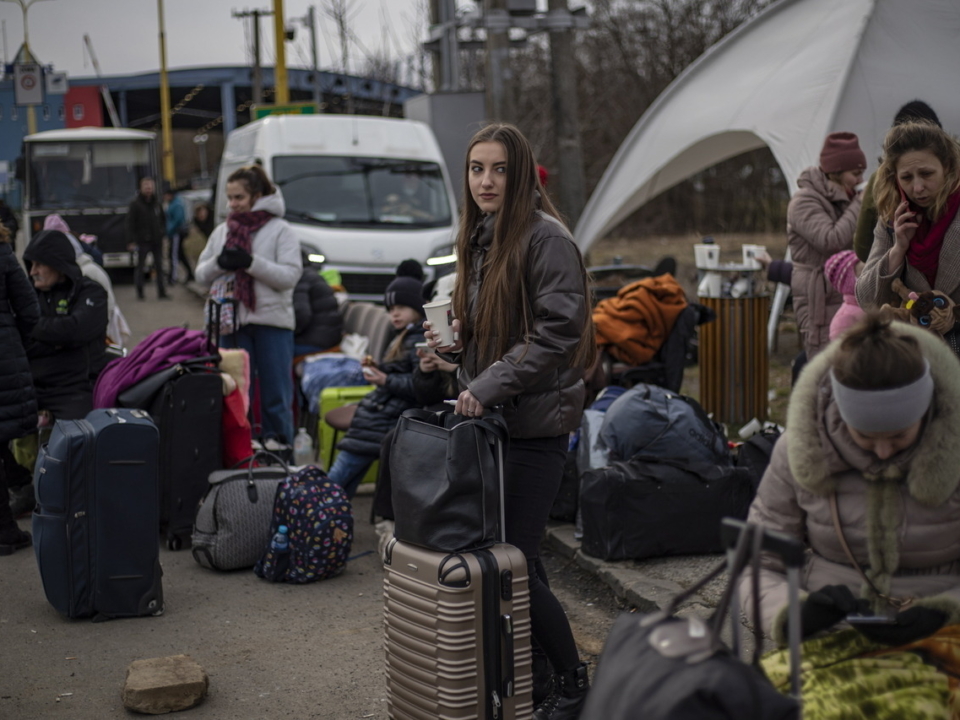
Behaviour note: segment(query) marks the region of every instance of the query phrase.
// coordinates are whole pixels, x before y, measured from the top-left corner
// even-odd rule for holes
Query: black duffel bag
[[[800,716],[800,642],[798,570],[803,561],[803,547],[797,540],[754,526],[726,521],[725,537],[735,545],[725,561],[702,579],[673,598],[664,610],[650,614],[624,613],[612,627],[599,661],[581,718],[611,720],[798,720]],[[741,571],[752,566],[754,611],[759,618],[759,559],[761,551],[778,553],[788,568],[788,604],[791,616],[790,640],[791,696],[782,695],[764,675],[760,662],[763,640],[758,625],[754,629],[754,648],[750,665],[740,660],[739,607],[731,604]],[[677,609],[725,570],[729,578],[712,617],[704,620],[696,616],[675,617]],[[721,642],[721,629],[728,615],[732,616],[733,649]]]
[[[509,438],[506,423],[499,414],[487,414],[479,418],[469,418],[451,413],[412,409],[404,412],[399,420],[390,453],[390,467],[392,478],[392,501],[395,520],[394,534],[398,540],[436,551],[453,552],[488,546],[499,540],[502,529],[502,491],[504,446]]]
[[[745,468],[687,459],[667,459],[638,455],[630,460],[614,462],[609,466],[585,472],[581,479],[580,498],[583,526],[582,551],[589,555],[606,560],[640,559],[673,555],[712,553],[721,552],[720,524],[724,517],[745,518],[753,497],[751,473]]]

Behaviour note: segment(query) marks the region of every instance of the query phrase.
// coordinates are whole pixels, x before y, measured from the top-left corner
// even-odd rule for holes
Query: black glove
[[[949,616],[943,611],[921,606],[914,606],[896,615],[894,624],[856,624],[856,629],[873,642],[894,646],[906,644],[929,636],[942,628]]]
[[[230,248],[224,248],[217,259],[217,263],[222,269],[229,270],[247,269],[251,266],[253,259],[251,254],[239,248],[232,247]]]
[[[830,585],[822,588],[810,594],[802,604],[800,613],[801,617],[802,638],[806,639],[819,632],[827,629],[845,619],[848,614],[864,610],[866,605],[866,601],[862,601],[855,597],[849,587],[845,585]]]

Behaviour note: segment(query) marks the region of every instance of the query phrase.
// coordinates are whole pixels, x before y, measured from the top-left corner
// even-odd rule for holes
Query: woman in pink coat
[[[859,146],[857,136],[851,133],[837,132],[827,136],[820,155],[820,165],[803,170],[798,180],[799,189],[790,200],[787,213],[788,245],[794,265],[791,284],[794,309],[808,359],[813,358],[829,340],[830,322],[842,303],[841,295],[829,285],[824,274],[824,264],[830,256],[840,251],[851,249],[861,202],[861,194],[854,189],[861,182],[867,159]]]

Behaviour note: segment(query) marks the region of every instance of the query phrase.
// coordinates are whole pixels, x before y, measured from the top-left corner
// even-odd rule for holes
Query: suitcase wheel
[[[159,609],[150,614],[155,617],[163,615],[165,608],[164,602],[159,602]],[[149,605],[154,605],[157,601],[152,601]]]
[[[183,542],[182,538],[178,535],[170,535],[167,540],[167,548],[172,551],[177,551],[181,550],[183,546]]]

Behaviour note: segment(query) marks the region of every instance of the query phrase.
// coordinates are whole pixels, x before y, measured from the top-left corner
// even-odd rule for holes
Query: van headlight
[[[426,265],[433,267],[456,263],[457,259],[455,245],[450,244],[437,249],[433,251],[426,261]]]
[[[308,254],[307,258],[309,263],[316,264],[324,264],[326,259],[324,255],[319,253],[314,252],[309,254]]]

